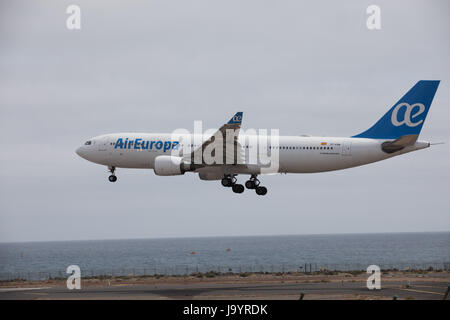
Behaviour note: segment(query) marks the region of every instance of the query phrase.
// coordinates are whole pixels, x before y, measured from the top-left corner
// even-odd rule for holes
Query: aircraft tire
[[[263,186],[259,186],[255,188],[257,189],[255,190],[258,195],[263,195],[267,194],[267,188]]]
[[[250,180],[249,180],[245,182],[245,187],[248,189],[255,189],[256,187],[256,185],[254,181]]]
[[[236,193],[243,193],[244,191],[244,186],[240,184],[234,184],[232,187],[233,192]]]
[[[227,178],[223,178],[221,181],[221,184],[225,187],[230,187],[232,186],[232,182],[231,179]]]

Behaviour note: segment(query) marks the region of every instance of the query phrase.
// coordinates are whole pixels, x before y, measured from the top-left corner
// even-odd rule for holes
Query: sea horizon
[[[171,239],[193,239],[216,238],[235,238],[268,237],[312,236],[328,236],[351,235],[370,235],[393,234],[419,234],[442,233],[450,233],[449,229],[444,231],[398,231],[364,232],[359,232],[315,233],[289,234],[267,234],[245,235],[216,235],[194,236],[173,236],[151,237],[122,238],[77,239],[57,240],[35,240],[13,241],[0,241],[0,245],[5,244],[37,243],[67,242],[78,242],[101,241],[116,241],[139,240],[155,240],[162,239],[160,240]]]

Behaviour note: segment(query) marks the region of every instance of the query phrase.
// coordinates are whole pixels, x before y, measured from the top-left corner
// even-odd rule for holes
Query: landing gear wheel
[[[256,186],[254,181],[250,180],[249,180],[245,182],[245,187],[248,189],[255,189]]]
[[[117,177],[115,175],[115,169],[117,169],[113,166],[108,166],[108,170],[111,174],[108,178],[110,182],[115,182],[117,181]]]
[[[232,180],[229,178],[223,178],[221,181],[222,185],[225,187],[231,187],[232,185]]]
[[[259,186],[255,188],[257,189],[255,190],[258,195],[265,195],[267,192],[267,188],[263,186]]]
[[[247,189],[255,189],[259,186],[260,182],[257,178],[257,176],[255,175],[251,175],[250,179],[247,181],[246,181],[245,185]]]
[[[232,187],[233,192],[236,193],[243,193],[244,191],[244,186],[240,184],[234,184]]]

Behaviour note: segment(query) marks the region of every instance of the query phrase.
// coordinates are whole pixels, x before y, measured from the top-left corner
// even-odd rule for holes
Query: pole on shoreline
[[[443,300],[446,300],[449,294],[450,290],[450,285],[448,285],[447,289],[444,296]]]

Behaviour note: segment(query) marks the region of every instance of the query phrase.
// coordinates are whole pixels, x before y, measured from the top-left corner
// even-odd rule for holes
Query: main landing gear
[[[110,182],[116,182],[117,180],[117,178],[115,174],[115,169],[116,169],[113,165],[112,167],[108,167],[108,169],[111,174],[108,178]]]
[[[237,184],[237,182],[236,175],[226,175],[222,180],[221,182],[224,187],[231,187],[234,193],[240,193],[244,192],[244,186],[240,184]],[[267,188],[263,186],[260,186],[260,182],[256,177],[256,175],[252,175],[250,179],[251,180],[246,181],[245,186],[248,189],[254,189],[257,195],[263,195],[267,194]]]
[[[231,187],[234,193],[240,193],[244,192],[244,186],[236,183],[237,181],[235,175],[226,175],[222,180],[221,182],[224,187]]]
[[[263,186],[260,186],[260,182],[257,178],[256,175],[251,175],[250,179],[247,181],[246,181],[245,185],[247,189],[255,189],[256,194],[260,195],[264,195],[267,194],[267,188]]]

